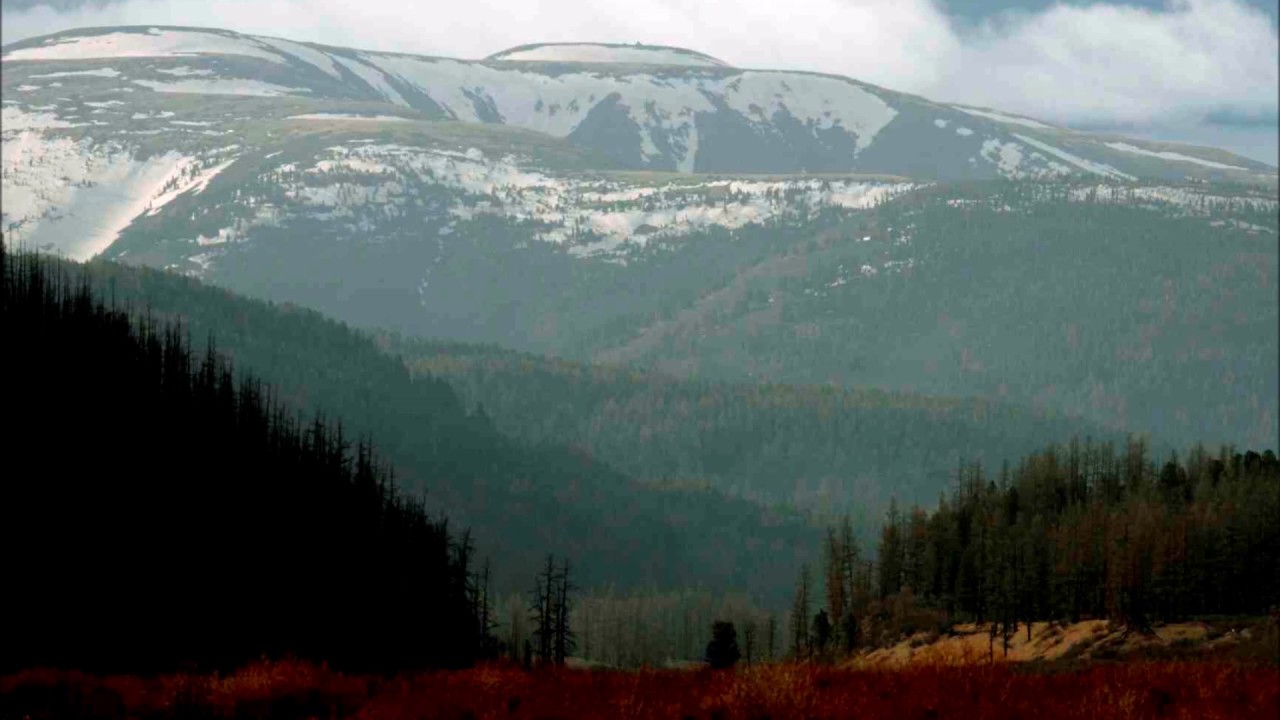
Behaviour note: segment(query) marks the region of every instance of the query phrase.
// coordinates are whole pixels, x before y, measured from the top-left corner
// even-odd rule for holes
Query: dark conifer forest
[[[296,655],[363,670],[462,665],[473,661],[485,647],[470,538],[451,531],[444,519],[428,516],[420,500],[399,490],[368,439],[345,436],[340,424],[299,414],[250,375],[236,372],[218,355],[212,338],[197,352],[178,327],[95,300],[86,283],[72,283],[56,261],[0,250],[0,307],[6,347],[3,371],[7,423],[3,515],[7,620],[3,670],[50,665],[100,671],[227,668],[260,656]]]

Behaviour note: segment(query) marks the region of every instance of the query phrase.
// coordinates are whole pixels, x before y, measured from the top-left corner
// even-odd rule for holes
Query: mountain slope
[[[1216,151],[1081,134],[996,110],[945,105],[832,76],[737,69],[684,49],[589,44],[524,46],[478,61],[366,52],[192,28],[104,28],[23,41],[3,49],[4,224],[9,239],[67,254],[172,269],[251,295],[306,305],[353,324],[598,362],[645,365],[695,379],[844,385],[1005,402],[1184,441],[1268,443],[1277,431],[1275,302],[1276,170]]]
[[[218,352],[270,384],[273,396],[304,413],[340,420],[347,439],[371,438],[403,488],[424,494],[429,509],[472,531],[480,554],[493,557],[496,584],[503,591],[526,590],[530,571],[550,552],[573,559],[577,582],[586,588],[611,584],[621,588],[716,586],[741,589],[774,604],[783,600],[797,559],[806,559],[819,531],[799,516],[701,488],[659,487],[637,482],[555,439],[533,444],[512,440],[496,430],[486,412],[468,412],[445,382],[427,377],[411,378],[403,363],[375,347],[369,338],[310,310],[251,300],[172,274],[96,261],[82,270],[99,297],[155,321],[181,322],[198,349],[213,334]],[[81,266],[67,265],[73,278],[80,277]]]
[[[177,328],[103,306],[84,284],[67,283],[55,264],[25,253],[12,257],[0,243],[0,330],[10,351],[0,359],[8,460],[0,494],[0,540],[10,552],[5,563],[8,611],[24,620],[7,629],[0,673],[53,665],[91,672],[151,672],[183,666],[223,669],[265,656],[289,654],[353,669],[400,670],[411,667],[470,664],[485,651],[481,615],[467,592],[474,561],[450,535],[447,522],[427,516],[419,499],[398,493],[365,445],[349,449],[332,424],[293,420],[293,410],[247,374],[236,378],[213,352],[193,352]],[[434,620],[408,628],[384,613],[388,597]]]
[[[867,386],[917,393],[984,397],[1087,418],[1117,430],[1148,432],[1172,443],[1208,442],[1273,443],[1278,430],[1280,332],[1276,306],[1277,208],[1275,201],[1214,196],[1172,189],[1017,183],[1003,186],[939,187],[915,192],[866,213],[806,225],[807,232],[751,264],[692,304],[664,317],[640,321],[591,346],[596,361],[635,363],[706,378]]]
[[[1276,168],[1215,150],[1085,134],[993,110],[935,103],[842,77],[812,73],[738,69],[689,50],[589,44],[523,46],[476,61],[361,51],[206,29],[160,27],[82,29],[15,43],[3,49],[7,125],[50,129],[94,128],[70,135],[133,144],[142,139],[134,133],[155,133],[172,147],[190,140],[181,131],[229,135],[247,149],[267,138],[245,143],[235,119],[278,120],[321,109],[347,113],[360,104],[366,114],[499,125],[535,131],[598,153],[610,167],[716,173],[852,172],[899,175],[922,179],[983,179],[1081,174],[1118,179],[1148,178],[1229,180],[1275,184]],[[183,101],[192,97],[210,98],[232,112],[219,114]],[[10,212],[10,221],[39,216]],[[98,105],[75,107],[84,98]]]
[[[991,468],[1038,447],[1044,437],[1092,437],[1094,442],[1123,442],[1123,436],[1079,420],[993,401],[923,396],[827,386],[734,383],[689,380],[635,368],[581,364],[490,347],[384,337],[390,349],[404,356],[411,370],[450,382],[468,403],[482,403],[503,432],[535,443],[555,439],[580,445],[605,462],[643,480],[707,483],[720,490],[772,504],[782,502],[826,515],[852,513],[864,531],[877,527],[892,496],[902,505],[930,505],[955,482],[958,465],[979,462]]]

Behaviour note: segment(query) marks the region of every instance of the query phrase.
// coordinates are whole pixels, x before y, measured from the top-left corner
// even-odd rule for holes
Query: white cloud
[[[389,0],[232,0],[131,0],[59,14],[47,7],[3,13],[3,42],[74,27],[131,24],[162,24],[208,26],[360,48],[477,58],[519,44],[544,41],[642,42],[690,47],[743,67],[770,67],[835,73],[935,99],[985,105],[1061,123],[1117,123],[1194,127],[1210,112],[1227,110],[1240,115],[1273,118],[1277,116],[1277,33],[1268,15],[1237,0],[1172,0],[1159,11],[1114,4],[1056,5],[1040,12],[1003,14],[975,27],[954,22],[931,0],[696,0],[630,0],[622,13],[615,4],[572,0],[488,0],[409,6]]]
[[[1199,118],[1217,109],[1228,108],[1275,116],[1278,54],[1277,36],[1266,15],[1235,0],[1181,0],[1158,12],[1130,6],[1103,5],[1077,6],[1058,5],[1038,14],[1005,16],[985,24],[965,40],[959,71],[949,78],[945,92],[953,97],[995,105],[1007,110],[1078,121],[1146,122],[1159,118]]]

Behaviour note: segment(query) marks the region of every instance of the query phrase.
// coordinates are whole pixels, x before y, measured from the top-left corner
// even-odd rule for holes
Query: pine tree
[[[555,628],[557,609],[555,598],[557,583],[553,556],[548,555],[545,568],[535,579],[530,608],[530,618],[533,629],[532,633],[538,662],[544,665],[550,664],[554,658],[555,638]]]
[[[882,532],[878,554],[879,562],[879,596],[882,601],[889,596],[898,592],[902,587],[903,548],[901,518],[895,499],[891,499]]]
[[[826,650],[832,634],[832,625],[830,621],[829,616],[825,609],[820,609],[813,619],[811,633],[812,641],[817,653],[821,656],[825,656]]]
[[[765,629],[765,641],[766,659],[771,662],[775,660],[776,656],[775,652],[777,639],[777,616],[771,612],[767,618]]]
[[[737,641],[737,634],[733,623],[726,621],[715,621],[712,626],[712,639],[706,647],[705,660],[713,669],[724,669],[732,667],[740,659],[741,655]]]
[[[811,599],[811,584],[810,569],[808,563],[802,563],[790,618],[792,635],[791,652],[793,657],[807,659],[811,657],[811,643],[809,633],[809,622]]]
[[[846,593],[848,585],[844,574],[846,553],[842,547],[834,529],[828,529],[823,557],[825,573],[825,584],[827,607],[831,609],[831,616],[838,619],[843,617],[846,611]]]
[[[566,558],[559,574],[553,581],[558,583],[555,594],[554,619],[552,630],[554,638],[554,660],[557,665],[563,665],[576,645],[575,635],[570,627],[570,592],[577,588],[569,581],[570,567]]]

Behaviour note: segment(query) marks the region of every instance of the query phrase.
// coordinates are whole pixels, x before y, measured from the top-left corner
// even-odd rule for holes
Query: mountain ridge
[[[319,49],[287,41],[211,31],[108,28],[62,34],[3,49],[3,207],[6,238],[29,247],[173,270],[255,296],[312,307],[354,325],[585,360],[641,364],[690,377],[857,385],[1053,406],[1122,429],[1195,435],[1208,441],[1271,438],[1277,426],[1273,405],[1274,299],[1275,176],[1231,170],[1232,156],[1108,135],[1088,136],[996,110],[944,105],[843,79],[801,73],[574,63],[489,63]],[[94,60],[51,59],[48,54],[113,56]],[[1026,324],[1014,333],[1000,323],[1011,316]]]
[[[1015,172],[1035,176],[1085,172],[1118,178],[1203,176],[1272,181],[1273,170],[1264,164],[1209,149],[1194,148],[1196,152],[1211,152],[1218,167],[1197,166],[1194,155],[1160,158],[1142,155],[1147,141],[1129,140],[1136,153],[1101,146],[1092,135],[1001,112],[976,117],[962,105],[939,103],[832,73],[731,67],[726,65],[657,65],[585,62],[551,58],[534,61],[500,59],[513,53],[578,48],[677,53],[720,63],[698,51],[660,46],[626,46],[603,43],[537,43],[509,48],[479,60],[352,49],[214,29],[173,26],[128,26],[76,30],[15,42],[2,49],[7,74],[14,75],[17,63],[163,58],[282,65],[295,71],[290,85],[230,87],[233,67],[220,89],[191,79],[185,83],[140,81],[161,92],[206,92],[360,98],[421,111],[434,118],[515,125],[544,132],[611,154],[623,167],[703,172],[801,171],[867,171],[923,178],[919,166],[911,172],[896,172],[897,155],[928,152],[935,166],[934,179],[994,177]],[[736,152],[748,138],[761,145],[753,154]],[[971,158],[940,151],[959,144]],[[948,131],[953,123],[960,139],[921,130]],[[1012,131],[1031,133],[1032,140],[1017,137]]]

